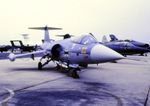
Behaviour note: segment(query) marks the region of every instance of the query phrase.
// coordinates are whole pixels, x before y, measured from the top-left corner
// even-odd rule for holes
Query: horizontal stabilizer
[[[42,30],[62,30],[62,28],[49,27],[45,26],[47,27],[29,27],[29,29]]]
[[[75,35],[66,34],[64,35],[54,35],[58,37],[63,37],[67,35],[68,36],[74,37]]]
[[[55,35],[58,37],[63,37],[65,39],[73,37],[75,35],[66,34],[64,35]]]

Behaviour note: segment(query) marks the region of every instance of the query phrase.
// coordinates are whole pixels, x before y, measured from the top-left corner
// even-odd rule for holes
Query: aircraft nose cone
[[[116,60],[123,59],[124,57],[120,54],[113,50],[100,44],[96,45],[91,49],[91,60],[93,60],[93,62],[98,62],[96,63],[105,62]]]
[[[150,52],[150,50],[148,48],[136,47],[135,50],[137,50],[137,51],[145,53]]]

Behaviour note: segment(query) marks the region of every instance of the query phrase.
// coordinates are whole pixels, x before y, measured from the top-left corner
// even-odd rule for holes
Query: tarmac
[[[0,105],[3,106],[143,106],[147,96],[148,90],[150,86],[150,53],[147,57],[141,56],[128,56],[127,59],[120,60],[115,63],[105,63],[97,65],[89,65],[88,68],[83,68],[81,72],[79,72],[80,78],[78,79],[74,79],[68,76],[67,73],[57,71],[55,67],[56,65],[52,62],[45,67],[41,71],[37,69],[37,65],[40,58],[36,58],[33,62],[33,60],[27,58],[19,59],[14,62],[10,62],[9,60],[5,59],[0,60]],[[150,99],[147,100],[147,106],[150,106]]]

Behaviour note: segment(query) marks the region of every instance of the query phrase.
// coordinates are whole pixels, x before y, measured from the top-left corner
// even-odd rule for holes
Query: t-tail
[[[29,29],[42,30],[44,30],[44,42],[51,42],[50,35],[49,36],[49,31],[47,30],[62,30],[62,28],[58,28],[45,26],[46,27],[30,27]]]
[[[117,41],[118,39],[115,35],[111,34],[109,35],[112,42],[113,41]]]

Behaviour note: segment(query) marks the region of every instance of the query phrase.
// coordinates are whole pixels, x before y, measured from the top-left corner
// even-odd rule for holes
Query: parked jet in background
[[[110,35],[111,39],[111,41],[108,41],[106,37],[107,36],[103,36],[102,43],[106,46],[112,49],[125,56],[127,55],[131,55],[138,54],[143,55],[149,52],[150,52],[150,49],[147,49],[147,48],[135,45],[131,42],[124,40],[118,40],[114,35]],[[138,43],[139,45],[140,45],[140,43]],[[144,43],[143,46],[145,45]],[[141,42],[141,46],[142,44]]]
[[[1,53],[4,52],[10,51],[12,48],[10,45],[0,45],[0,51]]]
[[[33,46],[28,45],[24,45],[22,41],[20,40],[12,40],[10,41],[12,46],[12,51],[13,53],[16,49],[20,49],[18,50],[22,53],[25,52],[29,52],[36,51],[37,47],[37,45]],[[18,45],[14,44],[16,43],[20,43]]]
[[[111,41],[118,41],[122,42],[125,41],[131,43],[136,46],[145,48],[149,48],[150,47],[149,44],[137,41],[133,40],[125,39],[127,40],[118,40],[118,39],[115,35],[111,34],[109,35],[111,39]]]
[[[26,45],[25,46],[21,40],[11,40],[10,43],[11,41],[11,45],[2,45],[0,46],[0,50],[1,54],[3,52],[9,52],[7,51],[13,52],[17,52],[15,51],[19,52],[18,51],[22,53],[25,52],[30,52],[35,51],[39,48],[36,44],[35,46]],[[17,42],[17,46],[16,44]]]
[[[113,50],[109,48],[104,46],[98,42],[97,41],[94,37],[90,35],[86,35],[78,37],[72,38],[67,38],[63,40],[55,41],[51,41],[49,37],[49,33],[48,30],[59,30],[62,28],[57,28],[49,27],[45,26],[47,27],[39,27],[29,28],[32,29],[43,30],[45,31],[44,42],[41,46],[42,50],[37,51],[29,53],[21,54],[16,55],[12,53],[9,55],[9,59],[12,61],[13,61],[17,58],[24,56],[36,54],[43,54],[43,56],[41,58],[39,63],[38,64],[38,69],[40,70],[47,64],[51,61],[55,61],[55,62],[58,66],[59,67],[66,67],[67,70],[73,78],[79,78],[77,71],[80,71],[80,65],[82,68],[82,66],[86,67],[89,64],[95,64],[117,60],[124,58],[123,56]],[[47,61],[44,63],[42,63],[43,58],[44,59]]]

